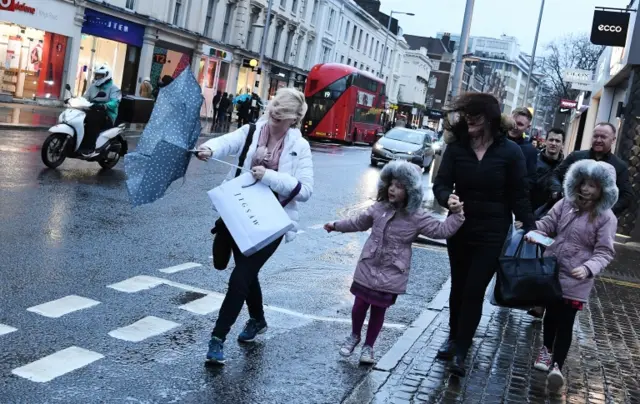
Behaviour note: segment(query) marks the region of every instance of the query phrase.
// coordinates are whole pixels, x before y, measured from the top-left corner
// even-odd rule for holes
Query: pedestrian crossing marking
[[[210,294],[201,298],[180,306],[180,310],[181,309],[197,314],[202,315],[207,315],[214,312],[219,310],[225,297],[221,294]]]
[[[33,312],[49,318],[58,318],[70,313],[80,310],[86,309],[101,304],[97,301],[76,295],[70,295],[65,297],[52,301],[28,308],[27,311]]]
[[[11,333],[17,331],[17,328],[11,327],[7,325],[0,323],[0,336]]]
[[[153,316],[148,316],[136,322],[127,326],[119,328],[108,333],[111,337],[122,340],[133,342],[140,342],[144,340],[164,333],[181,325],[180,324],[167,320]]]
[[[139,275],[111,285],[109,285],[106,287],[116,290],[127,293],[135,293],[144,290],[151,289],[162,284],[163,284],[163,280],[159,278],[143,275]]]
[[[100,359],[105,358],[102,354],[74,346],[72,346],[26,365],[12,370],[13,374],[35,382],[44,383],[52,380],[63,375],[88,365]]]
[[[182,264],[162,269],[159,270],[159,271],[167,274],[171,274],[179,272],[185,270],[189,269],[202,267],[202,265],[198,263],[197,263],[190,262]]]

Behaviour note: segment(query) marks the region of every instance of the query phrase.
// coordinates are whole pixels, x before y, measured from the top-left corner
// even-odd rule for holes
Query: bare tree
[[[570,84],[564,81],[562,76],[565,69],[573,68],[593,71],[596,67],[599,58],[604,48],[603,46],[593,45],[586,33],[577,35],[569,34],[554,41],[547,45],[542,70],[547,79],[547,83],[551,91],[548,95],[552,102],[557,105],[561,98],[573,99],[578,96],[579,91],[571,89]]]

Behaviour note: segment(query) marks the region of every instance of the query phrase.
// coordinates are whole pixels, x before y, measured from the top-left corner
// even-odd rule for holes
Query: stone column
[[[153,60],[154,49],[157,38],[155,32],[156,28],[151,27],[147,27],[143,39],[143,45],[141,50],[140,59],[137,76],[136,90],[135,95],[139,95],[139,89],[145,77],[149,77],[150,76]]]
[[[201,56],[203,55],[202,50],[202,43],[197,43],[195,47],[194,48],[192,57],[191,62],[191,67],[194,74],[196,78],[197,79],[199,71],[199,65]]]
[[[62,84],[62,90],[61,94],[64,94],[64,88],[66,84],[69,84],[73,93],[75,89],[78,70],[78,66],[82,36],[81,29],[84,22],[84,7],[77,6],[76,13],[74,17],[74,28],[76,31],[73,37],[71,37],[67,45],[67,52],[65,64],[66,68],[66,75]]]
[[[640,65],[633,66],[627,93],[627,101],[625,106],[624,121],[622,128],[619,134],[619,140],[616,154],[624,160],[629,166],[629,178],[636,196],[633,200],[631,207],[619,218],[618,225],[618,232],[624,235],[631,236],[634,241],[640,241],[640,223],[638,223],[638,196],[640,196]]]
[[[230,44],[247,49],[249,44],[247,44],[247,34],[248,26],[250,23],[250,0],[238,0],[236,3],[236,14],[233,26],[233,36],[231,37]],[[234,2],[231,0],[229,6]]]

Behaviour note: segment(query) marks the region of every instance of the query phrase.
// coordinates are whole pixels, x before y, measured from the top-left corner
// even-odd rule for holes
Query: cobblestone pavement
[[[447,363],[435,360],[437,349],[448,336],[448,310],[445,305],[394,368],[386,369],[379,364],[345,402],[352,403],[551,403],[591,404],[610,403],[640,403],[640,267],[637,263],[640,253],[620,247],[616,259],[605,277],[598,279],[588,305],[580,314],[575,328],[573,344],[563,372],[568,382],[561,394],[548,394],[546,390],[546,374],[532,368],[537,353],[542,343],[542,324],[522,311],[493,307],[487,301],[484,306],[482,319],[474,340],[474,345],[467,361],[468,375],[464,380],[450,376]]]

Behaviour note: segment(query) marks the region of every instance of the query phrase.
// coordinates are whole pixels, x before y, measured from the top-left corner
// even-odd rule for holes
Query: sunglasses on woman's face
[[[482,115],[479,115],[471,116],[468,115],[464,117],[467,122],[467,124],[472,125],[478,124],[483,122],[483,118]]]

